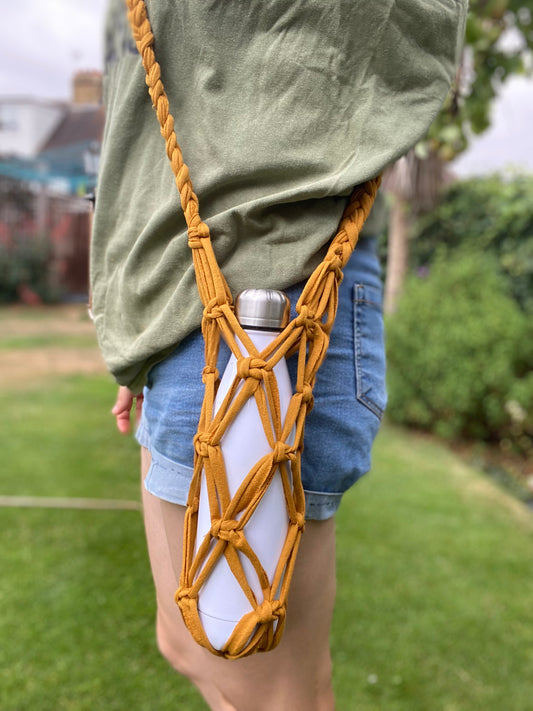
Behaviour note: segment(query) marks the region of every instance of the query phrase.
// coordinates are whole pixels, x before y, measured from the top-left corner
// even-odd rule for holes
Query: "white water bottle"
[[[221,649],[231,634],[238,621],[253,609],[230,569],[225,557],[221,556],[198,595],[198,608],[201,621],[208,638],[215,649]],[[267,439],[253,395],[245,404],[222,438],[221,444],[230,494],[232,498],[243,480],[257,461],[272,451]],[[244,528],[244,535],[258,556],[271,584],[287,534],[289,523],[281,477],[278,469],[259,505]],[[259,352],[263,351],[288,321],[290,305],[287,297],[281,291],[262,289],[251,289],[241,292],[236,299],[236,316]],[[210,514],[205,476],[202,476],[196,539],[196,552],[211,527]],[[292,389],[285,358],[282,358],[274,368],[279,391],[282,423],[292,395]],[[236,358],[232,354],[223,374],[214,404],[214,412],[218,410],[237,374]],[[259,605],[264,600],[256,572],[246,556],[238,552],[246,575]],[[243,345],[238,341],[243,356],[249,355]]]

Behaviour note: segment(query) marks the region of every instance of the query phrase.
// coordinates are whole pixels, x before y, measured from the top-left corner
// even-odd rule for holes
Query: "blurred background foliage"
[[[50,268],[51,252],[49,240],[44,235],[38,238],[27,239],[25,234],[16,235],[11,245],[7,245],[0,242],[0,303],[14,303],[22,299],[25,287],[31,289],[31,293],[42,303],[52,303],[57,301],[60,295],[60,290],[54,285]]]
[[[494,265],[505,278],[510,293],[524,311],[533,311],[533,179],[526,176],[517,176],[512,179],[504,179],[500,176],[491,176],[483,179],[473,179],[454,182],[443,192],[441,200],[434,210],[424,215],[414,224],[411,239],[411,265],[416,269],[430,266],[438,249],[444,249],[450,253],[460,247],[467,247],[472,251],[491,255],[495,261]]]
[[[389,400],[388,415],[391,420],[431,432],[446,438],[495,445],[494,452],[518,457],[522,461],[521,472],[533,483],[533,186],[532,176],[511,174],[456,181],[449,162],[467,148],[471,137],[489,129],[493,102],[504,82],[511,76],[532,70],[533,4],[530,0],[472,0],[467,20],[465,44],[453,89],[425,139],[386,172],[384,183],[390,206],[389,228],[382,255],[386,263],[385,310],[387,314],[387,335]]]
[[[16,303],[20,301],[32,303],[32,295],[34,303],[55,303],[61,298],[61,290],[54,275],[52,241],[48,229],[35,229],[35,213],[39,197],[24,183],[0,176],[0,304]]]
[[[388,314],[395,311],[409,267],[409,237],[415,220],[422,214],[434,209],[441,200],[443,187],[450,179],[449,163],[467,148],[471,137],[489,128],[494,100],[505,81],[511,77],[531,70],[533,66],[533,0],[471,0],[466,24],[465,41],[453,86],[439,114],[431,126],[426,137],[384,173],[384,186],[390,196],[390,214],[385,291],[385,309]]]
[[[531,457],[533,440],[533,321],[512,296],[508,281],[502,275],[497,259],[489,253],[467,246],[456,250],[438,250],[427,275],[425,271],[410,277],[397,311],[387,324],[389,379],[389,417],[397,422],[428,430],[447,438],[465,438],[497,443],[505,450]]]
[[[503,454],[517,456],[524,460],[526,477],[532,476],[533,446],[533,177],[518,175],[507,179],[497,176],[452,182],[444,191],[436,207],[413,221],[409,237],[409,265],[407,279],[395,309],[387,318],[387,339],[389,399],[388,416],[393,421],[432,432],[447,439],[477,441],[493,445]]]
[[[454,86],[436,120],[432,125],[426,139],[417,146],[417,155],[423,159],[435,152],[443,161],[449,161],[467,148],[471,134],[482,134],[491,124],[491,107],[501,85],[511,76],[522,73],[531,68],[531,51],[533,47],[533,3],[529,0],[470,0],[466,26],[464,47]]]

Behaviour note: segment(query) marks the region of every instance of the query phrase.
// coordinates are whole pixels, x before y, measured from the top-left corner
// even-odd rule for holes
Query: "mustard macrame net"
[[[161,80],[161,69],[154,55],[154,39],[144,0],[126,0],[131,28],[146,74],[146,81],[166,145],[166,150],[176,181],[187,226],[199,293],[204,306],[202,331],[205,343],[204,398],[195,441],[195,463],[185,516],[183,564],[176,600],[186,625],[197,642],[217,655],[233,659],[272,649],[279,643],[284,627],[289,587],[304,524],[305,505],[300,470],[306,416],[313,406],[313,388],[317,371],[325,357],[337,308],[338,287],[343,277],[342,270],[355,247],[361,229],[370,211],[379,187],[380,177],[370,180],[354,190],[324,259],[307,281],[296,306],[297,316],[263,352],[258,351],[235,317],[230,291],[216,261],[208,226],[200,219],[198,202],[176,136],[168,99]],[[242,617],[222,649],[214,649],[203,628],[198,609],[198,593],[221,556],[225,557],[232,572],[250,603],[252,611]],[[271,453],[256,462],[234,496],[230,497],[220,442],[245,401],[255,398]],[[289,523],[288,532],[272,582],[246,539],[244,530],[277,470],[281,475]],[[218,411],[214,414],[214,401],[220,377],[216,366],[221,336],[237,358],[237,377]],[[281,359],[293,354],[298,358],[296,387],[283,420],[274,367]],[[197,522],[202,472],[206,479],[212,527],[195,554]],[[246,556],[253,566],[260,582],[264,600],[259,603],[245,575],[240,556]],[[247,353],[242,353],[236,338],[244,345]]]

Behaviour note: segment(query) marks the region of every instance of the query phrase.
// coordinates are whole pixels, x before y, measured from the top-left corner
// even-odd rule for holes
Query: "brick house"
[[[0,294],[9,292],[7,281],[16,281],[18,272],[24,275],[24,270],[17,269],[16,259],[37,244],[46,246],[48,276],[54,284],[55,292],[63,298],[85,298],[88,290],[88,257],[90,233],[90,204],[85,197],[94,190],[105,114],[101,102],[101,74],[97,72],[80,72],[73,78],[73,98],[71,103],[19,98],[0,97],[0,250],[4,251],[4,268],[0,273]],[[24,300],[30,284],[10,284]],[[15,260],[9,269],[9,254]]]

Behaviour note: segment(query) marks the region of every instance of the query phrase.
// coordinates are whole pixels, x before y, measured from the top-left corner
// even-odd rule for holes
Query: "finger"
[[[118,430],[121,434],[125,434],[129,433],[130,429],[130,410],[124,411],[116,415],[116,422]]]
[[[125,410],[130,411],[133,403],[134,396],[130,389],[124,386],[120,386],[118,390],[117,395],[116,401],[111,411],[115,415]]]
[[[130,389],[122,385],[118,390],[116,402],[111,412],[116,418],[117,428],[121,434],[127,434],[130,430],[130,412],[133,404],[134,396]]]

